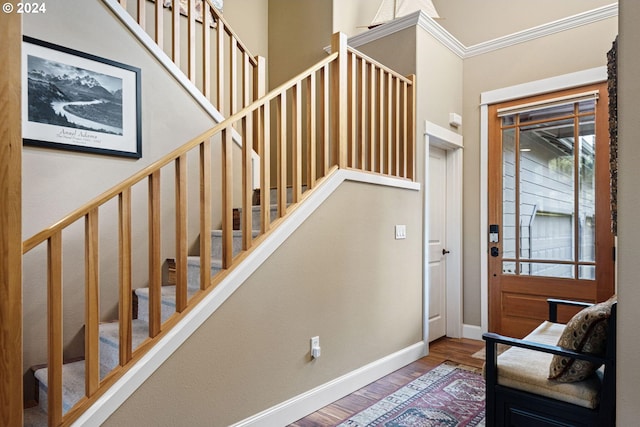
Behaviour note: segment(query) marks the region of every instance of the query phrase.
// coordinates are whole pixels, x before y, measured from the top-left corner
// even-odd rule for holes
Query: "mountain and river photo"
[[[122,79],[54,61],[45,59],[32,55],[28,55],[28,121],[51,125],[116,135],[123,135],[123,118]]]

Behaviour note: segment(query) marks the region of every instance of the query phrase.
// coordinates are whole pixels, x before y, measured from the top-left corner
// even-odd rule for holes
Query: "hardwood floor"
[[[398,370],[363,388],[289,425],[289,427],[324,427],[333,426],[363,410],[417,378],[447,360],[481,369],[485,360],[471,357],[474,353],[484,348],[484,342],[466,339],[442,338],[429,344],[429,355]]]

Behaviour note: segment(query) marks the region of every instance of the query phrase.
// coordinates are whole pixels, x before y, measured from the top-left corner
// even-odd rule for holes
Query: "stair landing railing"
[[[415,76],[404,77],[353,49],[348,48],[345,35],[338,33],[332,38],[332,53],[324,60],[232,115],[227,119],[104,193],[55,224],[23,242],[23,254],[46,243],[48,304],[48,426],[68,425],[76,419],[209,292],[282,222],[288,214],[338,168],[349,168],[409,180],[415,178]],[[85,396],[64,415],[62,405],[63,323],[62,286],[63,231],[77,222],[84,223],[85,279]],[[99,269],[103,258],[99,243],[102,209],[110,201],[117,202],[117,228],[110,232],[118,235],[119,339],[119,365],[104,377],[100,376],[99,346],[100,280]],[[132,223],[133,198],[141,192],[131,191],[136,184],[144,186],[148,219],[148,279],[150,298],[148,338],[135,349],[132,343],[133,232]],[[212,228],[212,204],[221,206],[222,248],[222,271],[211,276],[211,238],[199,238],[200,290],[189,299],[187,290],[188,216],[194,208],[199,218],[199,236],[208,236]],[[262,189],[276,188],[275,199],[266,190],[260,197],[260,232],[254,237],[251,210],[253,190],[250,175],[251,149],[245,145],[239,150],[232,143],[232,129],[236,129],[243,140],[256,140],[261,154],[260,180]],[[176,260],[176,313],[163,323],[161,319],[162,266],[161,249],[174,251]],[[242,252],[233,255],[233,207],[242,207]],[[166,227],[160,202],[161,197],[173,199],[175,227]],[[199,197],[194,207],[186,196],[190,181],[195,174]],[[160,248],[166,228],[176,235],[173,248]],[[174,188],[164,189],[161,175],[173,176]],[[220,186],[220,200],[212,200],[212,185]],[[239,193],[233,186],[237,175],[242,175]],[[277,204],[276,218],[271,220],[269,207]],[[195,157],[196,174],[187,173]],[[287,187],[293,188],[291,200],[287,202]],[[213,158],[221,160],[219,168],[213,167]],[[145,236],[135,235],[137,246]],[[240,200],[234,200],[234,194],[241,194]]]
[[[266,88],[266,69],[264,57],[253,55],[225,20],[222,13],[211,0],[111,0],[120,4],[153,40],[224,117],[234,114],[265,94]]]

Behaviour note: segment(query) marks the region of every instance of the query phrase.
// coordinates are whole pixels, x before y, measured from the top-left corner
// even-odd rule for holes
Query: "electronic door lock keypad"
[[[499,225],[497,224],[491,224],[489,227],[489,242],[492,243],[498,243],[499,241]]]

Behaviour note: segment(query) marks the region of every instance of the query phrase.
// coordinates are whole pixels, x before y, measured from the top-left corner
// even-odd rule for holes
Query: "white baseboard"
[[[465,324],[464,326],[463,324],[463,338],[465,338],[477,340],[482,340],[482,329],[480,326],[470,325]]]
[[[417,360],[426,355],[427,346],[425,342],[420,342],[369,364],[275,406],[233,425],[232,427],[247,427],[251,426],[270,427],[278,427],[292,423],[363,387],[368,384],[405,366]]]

